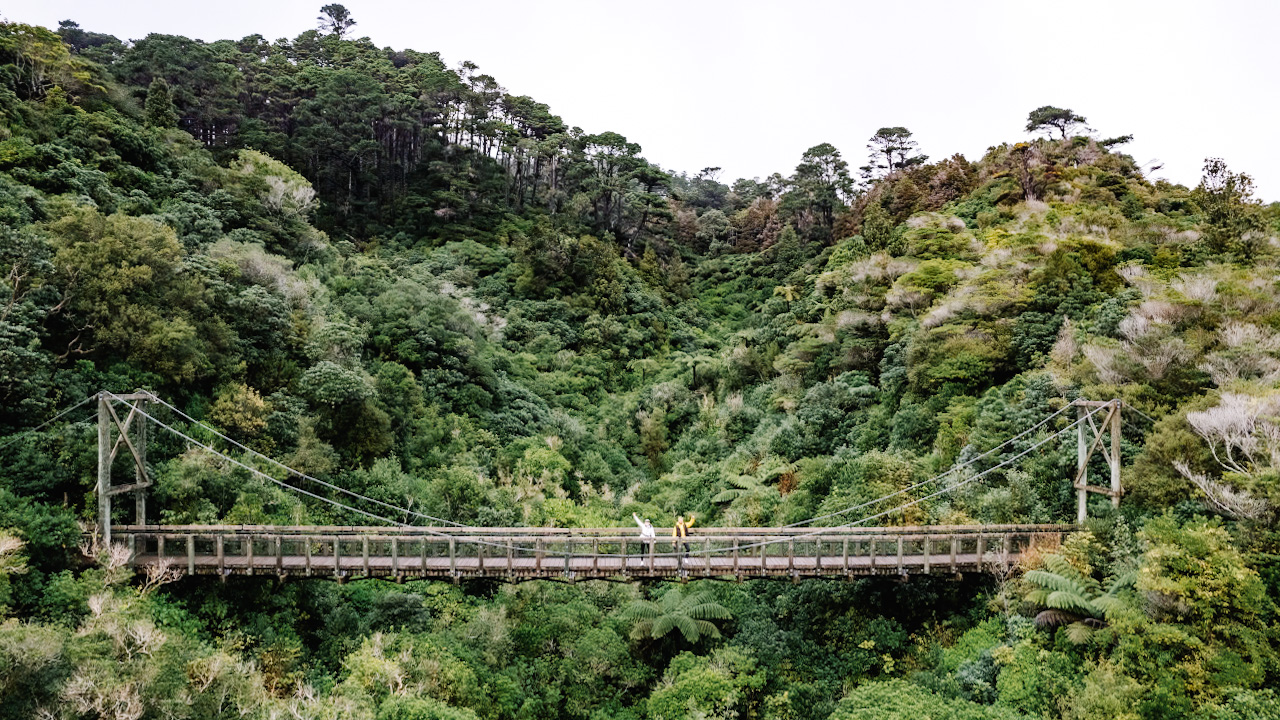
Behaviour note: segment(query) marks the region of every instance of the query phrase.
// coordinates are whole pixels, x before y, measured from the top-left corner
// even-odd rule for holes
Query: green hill
[[[830,144],[809,149],[790,174],[722,183],[716,168],[678,174],[647,161],[633,138],[569,126],[542,103],[509,92],[470,62],[450,69],[437,54],[378,47],[349,35],[342,6],[325,6],[328,27],[271,43],[261,36],[210,43],[160,34],[126,42],[64,22],[57,32],[9,21],[0,27],[0,718],[652,718],[1277,718],[1280,465],[1280,207],[1255,200],[1249,176],[1210,158],[1195,189],[1158,181],[1070,109],[1032,110],[1027,135],[973,158],[926,159],[904,127],[878,131],[860,173]],[[665,527],[681,512],[706,525],[783,525],[838,511],[915,485],[991,449],[982,480],[933,497],[936,484],[903,493],[914,504],[877,524],[1062,523],[1075,519],[1075,438],[1066,437],[1006,466],[1044,434],[1000,445],[1079,398],[1124,400],[1124,500],[1117,512],[1099,498],[1088,528],[1010,577],[643,587],[608,584],[447,585],[134,578],[107,558],[82,556],[80,523],[94,518],[95,430],[87,407],[37,432],[26,431],[96,391],[147,388],[252,448],[323,480],[391,504],[477,526],[630,526],[633,511]],[[152,523],[365,523],[166,438],[154,438]],[[632,637],[631,602],[673,594],[663,608],[715,601],[733,617],[700,639]]]

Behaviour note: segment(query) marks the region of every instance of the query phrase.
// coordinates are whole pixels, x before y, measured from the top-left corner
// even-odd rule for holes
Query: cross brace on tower
[[[112,520],[112,496],[133,492],[135,499],[135,525],[146,525],[147,489],[152,485],[146,466],[146,423],[137,412],[146,412],[145,405],[153,396],[149,393],[140,391],[130,394],[116,395],[105,392],[98,393],[98,468],[97,493],[100,534],[104,544],[110,544]],[[121,447],[128,450],[134,461],[135,482],[127,485],[112,486],[113,466]],[[116,402],[130,409],[123,422],[116,410]]]
[[[1077,491],[1077,522],[1082,525],[1087,518],[1088,493],[1096,493],[1110,496],[1113,507],[1118,507],[1123,490],[1121,484],[1121,414],[1122,401],[1115,399],[1108,401],[1075,400],[1071,403],[1078,408],[1079,423],[1077,427],[1078,451],[1077,471],[1073,486]],[[1110,487],[1088,485],[1088,465],[1095,452],[1099,452],[1108,462],[1110,469]],[[1093,417],[1099,408],[1107,408],[1107,413],[1100,424],[1095,424]],[[1110,435],[1110,450],[1103,441],[1104,435]],[[1092,439],[1088,439],[1091,431]]]

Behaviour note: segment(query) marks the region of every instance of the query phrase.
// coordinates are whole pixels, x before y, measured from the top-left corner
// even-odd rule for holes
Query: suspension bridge
[[[670,537],[640,538],[634,528],[473,527],[372,498],[293,469],[230,438],[151,393],[142,391],[124,394],[100,392],[41,425],[46,426],[75,409],[97,400],[97,542],[127,548],[130,566],[181,575],[357,578],[362,577],[451,579],[656,579],[788,577],[792,578],[930,574],[1007,573],[1029,552],[1055,547],[1087,517],[1089,496],[1100,493],[1117,506],[1122,494],[1120,475],[1121,401],[1073,401],[1024,431],[936,476],[875,499],[781,527],[708,527],[692,529],[678,547]],[[148,433],[159,430],[277,486],[379,525],[319,526],[152,524],[147,502],[154,478],[147,460]],[[874,522],[985,479],[1053,441],[1075,433],[1078,459],[1073,485],[1077,493],[1077,524],[925,526],[870,526]],[[1087,469],[1095,454],[1101,454],[1110,472],[1109,486],[1090,485]],[[121,495],[133,496],[132,524],[115,524],[112,507]],[[1055,430],[1050,423],[1075,407],[1076,419]],[[1016,450],[1020,441],[1025,447],[997,463],[999,450]]]

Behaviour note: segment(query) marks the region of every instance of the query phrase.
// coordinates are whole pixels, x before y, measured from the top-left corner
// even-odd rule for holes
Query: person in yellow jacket
[[[691,514],[687,523],[683,515],[678,516],[672,532],[673,542],[673,552],[677,547],[682,545],[685,556],[687,557],[689,550],[689,546],[687,540],[689,529],[696,523],[696,518]]]

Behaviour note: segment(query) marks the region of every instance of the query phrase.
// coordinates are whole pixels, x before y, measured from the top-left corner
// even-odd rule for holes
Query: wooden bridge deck
[[[823,577],[991,572],[1018,562],[1028,549],[1057,546],[1073,526],[1051,525],[856,528],[704,528],[690,534],[688,554],[673,551],[669,535],[650,543],[625,529],[216,526],[114,526],[113,541],[130,547],[133,567],[165,567],[183,574],[227,576],[232,574],[343,578],[366,577],[460,579],[475,578],[530,579]]]

